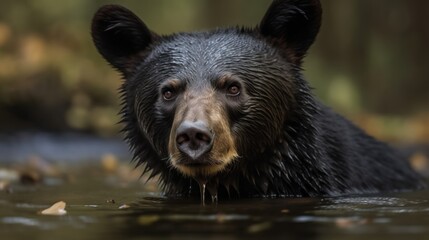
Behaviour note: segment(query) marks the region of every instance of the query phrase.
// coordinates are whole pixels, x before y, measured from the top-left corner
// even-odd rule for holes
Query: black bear
[[[113,5],[102,6],[95,15],[92,24],[92,37],[97,49],[106,60],[124,75],[124,82],[121,91],[123,100],[122,121],[125,126],[123,130],[138,163],[145,165],[145,172],[151,172],[151,177],[157,175],[166,193],[181,195],[198,194],[207,188],[213,197],[222,196],[330,196],[349,194],[418,189],[423,187],[423,183],[401,154],[386,144],[374,139],[315,99],[308,84],[303,78],[301,70],[302,61],[308,49],[315,39],[320,27],[322,10],[319,0],[274,0],[257,28],[252,29],[235,27],[204,32],[180,33],[164,36],[155,34],[135,15],[124,7]]]

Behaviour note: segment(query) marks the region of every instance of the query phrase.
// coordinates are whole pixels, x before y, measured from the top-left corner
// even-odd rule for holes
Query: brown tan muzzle
[[[202,94],[195,95],[191,93],[186,93],[181,101],[178,105],[170,134],[169,143],[169,149],[170,159],[173,166],[185,175],[193,177],[210,176],[215,174],[225,169],[237,156],[234,139],[232,134],[226,113],[220,101],[216,99],[213,91],[208,91]]]

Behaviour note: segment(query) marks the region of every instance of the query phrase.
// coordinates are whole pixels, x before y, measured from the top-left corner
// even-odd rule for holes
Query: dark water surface
[[[0,239],[383,239],[429,239],[429,191],[402,193],[398,194],[328,198],[260,199],[220,200],[218,204],[201,205],[198,199],[166,199],[158,192],[151,192],[138,183],[122,185],[97,174],[81,174],[72,182],[65,183],[57,180],[45,180],[49,184],[27,185],[16,185],[11,193],[0,191]],[[67,214],[62,216],[45,216],[37,213],[59,200],[66,201]],[[126,203],[128,208],[120,209]]]
[[[153,182],[143,185],[138,179],[140,170],[131,170],[128,161],[122,162],[116,159],[129,159],[125,145],[118,140],[96,139],[72,135],[58,138],[45,135],[33,136],[24,135],[13,138],[0,138],[0,240],[21,239],[218,239],[371,239],[429,239],[429,190],[415,192],[324,198],[254,199],[226,200],[219,199],[218,204],[211,204],[209,198],[206,205],[202,206],[199,199],[170,199],[163,197]],[[46,216],[38,213],[59,201],[66,202],[67,215],[57,216]],[[23,182],[23,172],[38,173],[39,177],[26,176]],[[99,159],[90,163],[85,159]]]

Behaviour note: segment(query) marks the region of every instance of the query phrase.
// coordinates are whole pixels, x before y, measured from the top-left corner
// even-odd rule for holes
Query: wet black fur
[[[423,186],[418,175],[411,169],[406,160],[397,151],[385,144],[374,139],[315,99],[308,84],[301,75],[301,61],[316,36],[320,26],[321,10],[319,0],[276,0],[272,5],[259,26],[255,29],[235,28],[221,29],[209,32],[181,33],[168,36],[159,36],[153,33],[131,12],[119,6],[111,5],[101,8],[95,15],[92,28],[94,42],[101,54],[124,75],[125,79],[121,90],[123,102],[122,121],[125,126],[123,130],[134,154],[134,161],[145,166],[144,172],[151,172],[151,177],[159,175],[161,183],[167,193],[180,194],[198,193],[198,185],[191,179],[183,176],[169,164],[167,145],[176,102],[166,104],[160,95],[160,87],[165,80],[172,77],[182,80],[183,88],[178,94],[187,89],[201,89],[214,87],[216,81],[223,73],[230,73],[242,80],[243,91],[238,99],[222,99],[225,103],[232,132],[237,140],[237,146],[240,157],[223,172],[210,179],[209,185],[219,186],[220,196],[227,193],[234,196],[314,196],[348,194],[415,189]],[[223,96],[222,89],[217,89],[219,96]]]

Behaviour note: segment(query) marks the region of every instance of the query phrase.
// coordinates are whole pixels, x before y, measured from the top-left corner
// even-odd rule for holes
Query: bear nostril
[[[212,142],[213,136],[206,124],[204,122],[200,121],[195,122],[185,121],[177,127],[176,136],[176,144],[178,149],[189,157],[195,160],[201,157],[202,155],[210,150],[212,146]]]
[[[201,141],[209,143],[211,142],[211,138],[208,134],[200,132],[196,134],[196,138]]]
[[[190,140],[188,135],[184,134],[180,134],[179,136],[178,134],[176,141],[178,144],[182,144]]]

